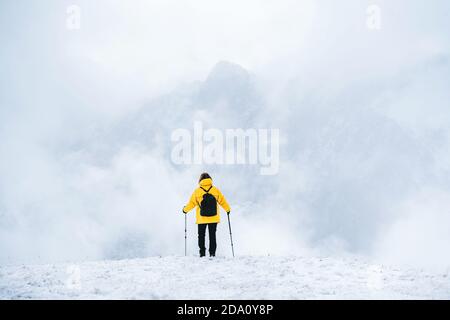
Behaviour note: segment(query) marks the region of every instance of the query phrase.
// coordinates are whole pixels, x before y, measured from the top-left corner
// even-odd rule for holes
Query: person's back
[[[220,206],[229,214],[231,209],[225,198],[219,189],[213,185],[212,180],[208,173],[202,173],[199,180],[199,186],[192,194],[188,203],[183,209],[183,213],[186,214],[192,209],[196,208],[196,223],[198,226],[198,240],[200,251],[200,257],[204,256],[206,251],[205,244],[205,238],[206,228],[208,228],[209,236],[209,250],[210,256],[215,256],[215,252],[217,247],[216,240],[216,233],[217,225],[220,221]]]

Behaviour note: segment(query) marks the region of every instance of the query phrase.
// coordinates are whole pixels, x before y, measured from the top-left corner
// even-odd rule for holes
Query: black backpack
[[[217,215],[217,201],[215,197],[211,194],[208,192],[211,190],[212,186],[207,190],[206,190],[201,187],[205,192],[204,196],[203,194],[203,199],[200,204],[200,214],[201,216],[210,217]]]

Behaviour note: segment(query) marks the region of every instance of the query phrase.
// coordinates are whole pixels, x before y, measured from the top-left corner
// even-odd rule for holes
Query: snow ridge
[[[0,267],[0,299],[450,299],[450,284],[447,274],[432,274],[419,270],[402,270],[393,267],[372,265],[356,258],[316,258],[289,256],[274,257],[270,256],[244,256],[233,258],[224,257],[208,258],[170,256],[138,259],[85,262],[77,264],[61,264],[6,266]]]

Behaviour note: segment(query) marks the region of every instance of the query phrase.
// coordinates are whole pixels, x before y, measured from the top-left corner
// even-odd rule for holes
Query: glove
[[[228,210],[227,215],[229,215],[231,211],[229,211]]]
[[[184,211],[184,209],[183,207],[182,211],[185,215],[186,214],[188,213]]]

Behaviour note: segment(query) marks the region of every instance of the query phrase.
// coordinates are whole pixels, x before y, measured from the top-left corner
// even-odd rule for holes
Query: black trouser
[[[204,256],[206,251],[205,244],[205,237],[206,229],[208,226],[209,240],[209,252],[211,256],[214,256],[215,254],[216,249],[217,245],[216,240],[216,235],[217,223],[209,223],[207,224],[198,224],[198,243],[200,250],[200,256]]]

